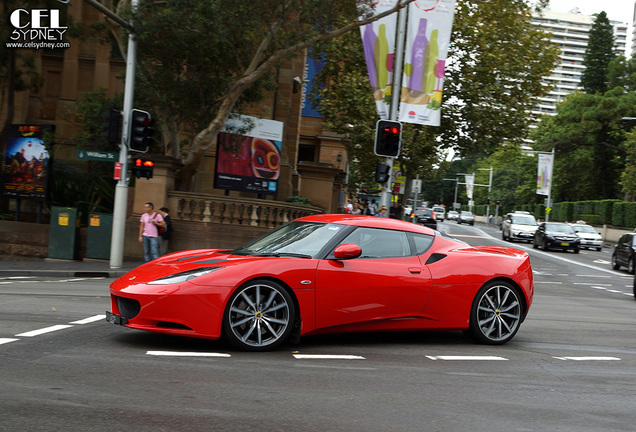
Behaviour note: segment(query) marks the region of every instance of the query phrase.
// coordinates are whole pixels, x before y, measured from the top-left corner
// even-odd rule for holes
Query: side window
[[[434,237],[432,236],[420,234],[412,234],[416,250],[416,255],[421,255],[425,253],[429,249],[433,243]]]
[[[358,228],[344,239],[341,243],[356,244],[362,249],[362,258],[377,258],[400,257],[410,256],[411,252],[406,232],[368,228]]]

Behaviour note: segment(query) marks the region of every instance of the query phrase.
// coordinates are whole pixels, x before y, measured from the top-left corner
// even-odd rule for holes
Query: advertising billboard
[[[220,189],[248,192],[260,194],[276,194],[278,190],[278,182],[280,171],[283,126],[282,122],[241,115],[233,115],[226,123],[218,138],[214,187]]]
[[[45,200],[47,196],[47,190],[50,173],[50,157],[43,139],[45,133],[51,133],[55,130],[53,125],[11,125],[7,142],[7,147],[3,172],[4,180],[3,196],[19,199]]]

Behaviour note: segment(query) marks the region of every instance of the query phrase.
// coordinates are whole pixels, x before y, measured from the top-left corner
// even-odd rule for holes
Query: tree
[[[581,85],[586,93],[602,93],[609,89],[609,67],[610,63],[616,56],[614,45],[615,41],[613,30],[606,13],[603,11],[597,14],[590,30],[588,42],[583,63],[585,67],[581,80]]]
[[[636,103],[636,94],[617,87],[602,94],[592,94],[576,93],[568,96],[564,102],[558,105],[556,116],[545,118],[539,125],[533,137],[536,142],[535,146],[536,150],[549,151],[554,148],[556,153],[552,194],[555,201],[567,201],[620,198],[621,192],[619,180],[625,164],[626,147],[625,145],[626,135],[631,129],[631,125],[621,120],[622,117],[633,116]]]
[[[145,102],[159,114],[176,155],[186,154],[182,159],[184,165],[178,174],[181,189],[187,190],[204,154],[211,146],[232,110],[261,99],[272,80],[267,76],[279,65],[313,45],[339,36],[362,25],[397,11],[413,0],[399,0],[391,11],[358,21],[361,12],[367,8],[365,1],[324,0],[319,2],[311,0],[216,1],[204,0],[169,0],[162,2],[143,2],[132,19],[136,36],[139,42],[140,78],[136,86]],[[188,142],[184,153],[178,138],[186,136]]]
[[[487,2],[465,1],[457,3],[449,54],[447,77],[444,83],[444,100],[442,108],[442,123],[440,127],[404,125],[404,154],[399,158],[413,178],[415,173],[423,174],[423,178],[443,178],[443,150],[450,148],[463,157],[477,153],[490,154],[506,142],[521,142],[527,135],[530,108],[535,105],[535,98],[548,90],[542,79],[549,74],[558,62],[558,50],[549,40],[547,35],[530,23],[531,9],[524,0],[492,0]],[[372,173],[376,160],[371,150],[374,128],[377,117],[363,57],[360,36],[351,34],[337,40],[332,40],[320,47],[327,65],[322,72],[322,81],[327,87],[319,93],[318,102],[330,130],[348,135],[350,156],[356,163],[354,181],[364,181],[361,175]],[[351,129],[352,118],[356,122]],[[434,170],[433,165],[442,169]]]

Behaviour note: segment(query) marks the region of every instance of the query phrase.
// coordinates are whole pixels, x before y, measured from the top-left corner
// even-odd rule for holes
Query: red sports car
[[[515,335],[526,316],[533,298],[533,275],[528,254],[517,249],[491,246],[471,247],[418,224],[386,218],[344,215],[318,215],[298,219],[234,250],[195,250],[173,253],[143,265],[116,280],[110,287],[112,312],[106,314],[107,321],[131,328],[169,334],[214,339],[224,336],[238,349],[257,351],[274,349],[287,340],[297,340],[303,335],[341,332],[431,330],[462,330],[480,342],[493,345],[506,343]]]

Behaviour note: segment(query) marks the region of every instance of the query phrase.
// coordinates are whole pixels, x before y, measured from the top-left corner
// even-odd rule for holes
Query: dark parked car
[[[635,243],[636,239],[636,233],[627,233],[620,236],[618,243],[614,246],[614,250],[612,256],[612,265],[613,269],[618,270],[621,266],[625,266],[630,274],[634,274],[636,267],[636,247]]]
[[[466,223],[472,225],[474,225],[474,216],[472,212],[468,211],[461,211],[457,219],[457,224]]]
[[[414,222],[426,226],[433,229],[437,229],[437,222],[435,214],[432,209],[422,209],[413,211],[413,215],[412,222]]]
[[[533,247],[536,248],[540,247],[546,251],[552,248],[566,250],[572,249],[574,253],[579,253],[580,243],[580,239],[571,226],[567,223],[553,222],[543,222],[538,228],[535,233],[533,243]]]

